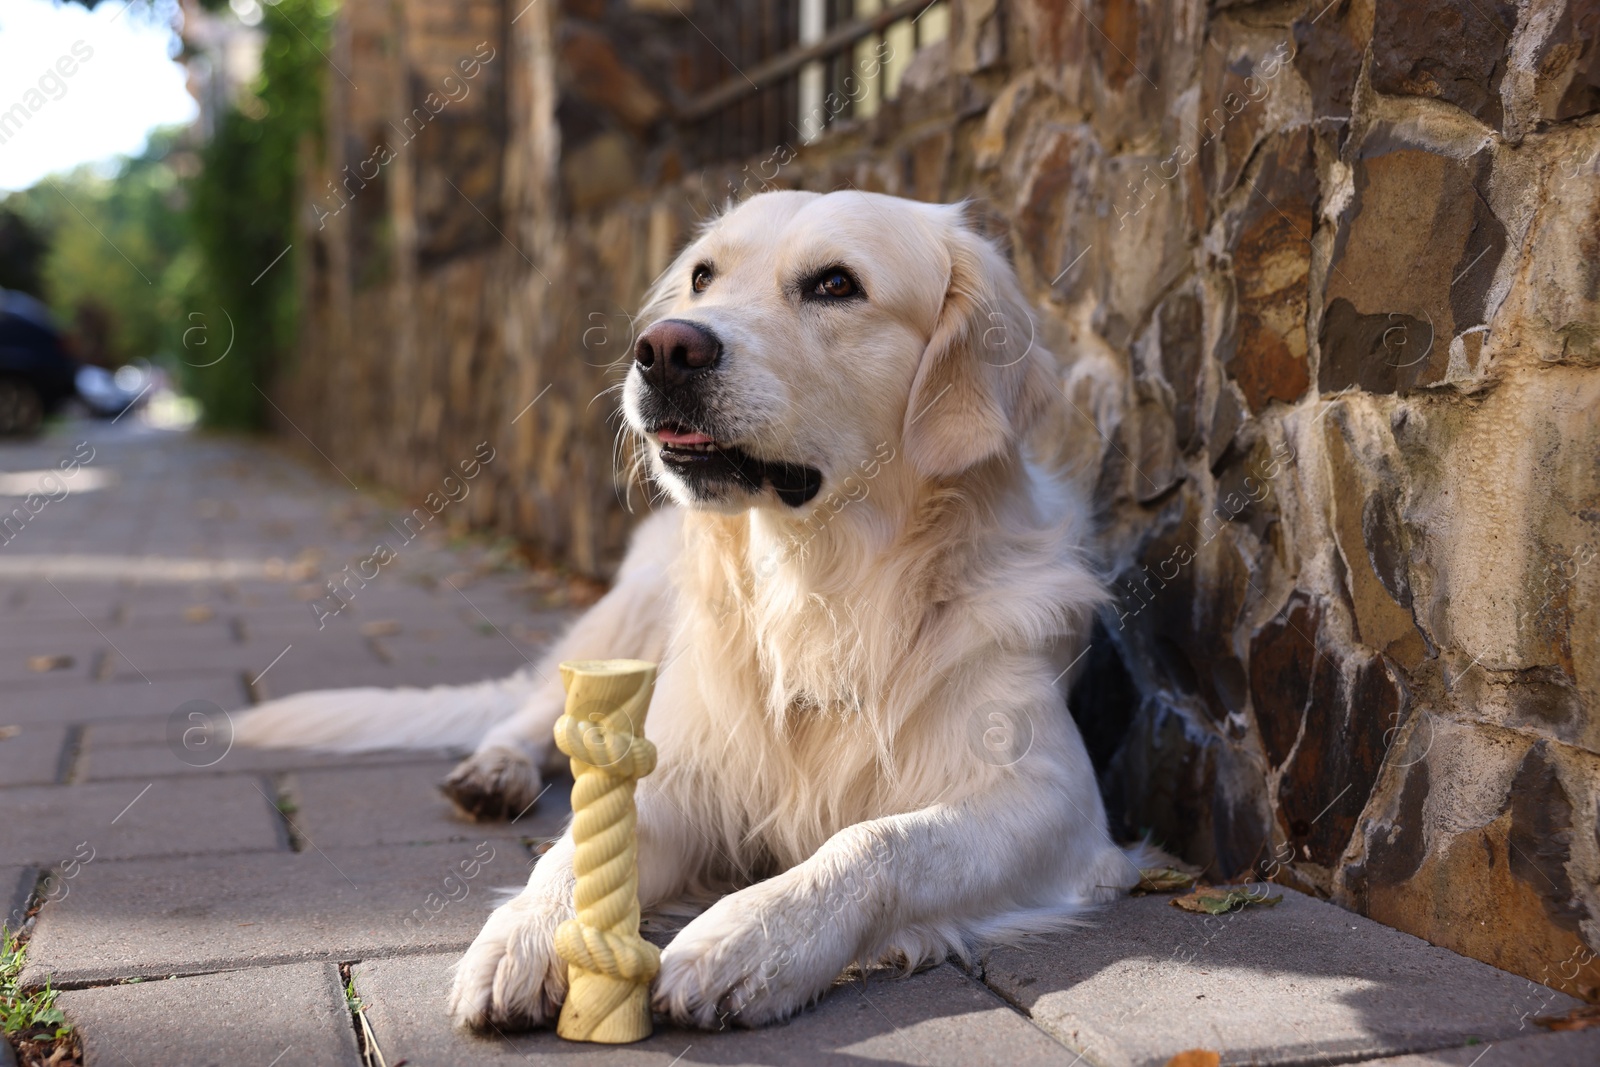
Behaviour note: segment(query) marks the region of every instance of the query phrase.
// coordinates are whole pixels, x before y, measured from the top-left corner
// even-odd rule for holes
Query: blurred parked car
[[[76,366],[63,345],[61,333],[45,305],[34,297],[16,290],[0,290],[0,435],[8,436],[32,434],[38,430],[45,416],[74,394]]]
[[[96,365],[82,365],[76,371],[76,386],[78,394],[94,415],[107,418],[119,415],[143,395],[153,380],[149,366],[139,361],[119,367],[114,373]]]

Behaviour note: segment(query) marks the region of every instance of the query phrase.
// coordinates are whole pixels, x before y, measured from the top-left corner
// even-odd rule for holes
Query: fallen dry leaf
[[[1143,893],[1152,893],[1175,892],[1193,887],[1196,880],[1195,876],[1173,867],[1143,868],[1139,884],[1135,887],[1134,892]]]
[[[5,726],[0,726],[0,740],[8,739],[17,735],[21,731],[21,727],[16,725],[9,725]]]
[[[1262,890],[1238,886],[1232,887],[1202,887],[1187,895],[1175,898],[1171,901],[1172,905],[1191,912],[1213,915],[1217,915],[1252,905],[1274,906],[1282,900],[1281,894],[1269,896]]]
[[[1532,1019],[1533,1023],[1552,1031],[1564,1031],[1600,1028],[1600,1004],[1588,1004],[1575,1009],[1563,1015],[1555,1016],[1539,1016]]]
[[[1220,1061],[1220,1054],[1214,1051],[1201,1049],[1194,1049],[1181,1052],[1170,1058],[1167,1062],[1166,1067],[1219,1067]]]
[[[402,628],[400,622],[393,620],[375,620],[361,624],[359,628],[361,635],[371,637],[393,636],[400,633]]]
[[[69,655],[35,655],[28,658],[28,666],[31,671],[41,673],[55,670],[71,668],[74,664],[74,658]]]
[[[200,623],[209,621],[215,617],[215,612],[209,605],[197,604],[186,608],[183,613],[184,618],[191,623]]]

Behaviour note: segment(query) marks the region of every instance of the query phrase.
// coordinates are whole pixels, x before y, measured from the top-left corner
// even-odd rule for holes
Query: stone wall
[[[870,121],[840,123],[815,144],[694,169],[665,116],[691,77],[670,62],[692,25],[657,3],[451,4],[428,19],[456,36],[428,36],[419,0],[349,0],[341,48],[396,95],[494,28],[501,105],[467,113],[451,147],[402,157],[378,223],[319,234],[304,353],[283,388],[288,412],[350,474],[418,494],[480,439],[501,448],[470,521],[516,535],[583,571],[614,565],[631,521],[614,461],[610,365],[633,339],[628,311],[696,222],[759,187],[861,188],[938,201],[969,197],[987,229],[1005,241],[1040,312],[1040,340],[1060,356],[1068,416],[1042,444],[1094,488],[1119,599],[1098,626],[1075,704],[1121,832],[1148,832],[1222,878],[1257,872],[1540,981],[1594,998],[1599,987],[1600,800],[1600,43],[1596,0],[1313,0],[1309,2],[956,0],[947,41],[918,51],[895,99]],[[335,95],[331,159],[362,145],[357,94]],[[474,199],[478,225],[431,172]]]

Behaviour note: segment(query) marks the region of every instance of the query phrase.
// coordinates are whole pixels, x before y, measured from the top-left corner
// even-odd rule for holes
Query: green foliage
[[[336,0],[267,0],[260,28],[264,35],[261,73],[250,94],[216,117],[214,136],[194,154],[187,131],[158,130],[139,156],[54,176],[0,201],[0,277],[45,297],[73,337],[79,357],[111,366],[146,357],[179,373],[185,388],[202,402],[207,424],[252,429],[263,423],[262,390],[292,352],[297,326],[295,225],[302,155],[319,144],[325,59]],[[204,6],[220,10],[223,0],[205,0]]]
[[[44,297],[72,334],[79,357],[113,367],[136,357],[171,363],[180,342],[181,307],[197,265],[185,237],[184,192],[173,163],[182,155],[178,129],[155,130],[141,155],[120,160],[108,175],[103,167],[87,166],[48,178],[29,189],[6,197],[0,212],[17,220],[13,225],[43,242],[42,254],[34,258],[34,278],[18,277],[16,286]],[[8,266],[23,276],[27,250]]]
[[[43,299],[44,295],[42,270],[44,258],[48,250],[48,242],[38,226],[8,205],[0,204],[0,288],[19,290]]]
[[[25,949],[8,928],[0,927],[0,1031],[7,1035],[22,1034],[31,1035],[42,1029],[49,1030],[48,1037],[61,1038],[71,1031],[71,1026],[66,1023],[62,1011],[54,1005],[58,994],[47,985],[43,990],[25,995],[18,986],[25,959]]]
[[[227,358],[214,365],[186,368],[186,385],[203,403],[208,424],[246,428],[260,425],[264,406],[259,392],[292,349],[296,330],[296,250],[285,251],[294,241],[302,146],[317,144],[327,43],[335,5],[332,0],[284,0],[265,8],[262,73],[248,110],[235,106],[220,117],[214,136],[202,153],[202,170],[192,187],[192,230],[201,267],[192,295],[213,344],[221,343],[231,319],[233,347]],[[192,353],[185,364],[207,363],[215,356],[209,351]]]

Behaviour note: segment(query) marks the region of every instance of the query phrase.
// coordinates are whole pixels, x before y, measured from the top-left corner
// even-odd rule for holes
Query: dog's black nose
[[[639,336],[635,350],[635,362],[648,382],[660,389],[680,386],[696,373],[715,364],[722,353],[720,341],[707,329],[688,322],[668,319],[653,324]]]

